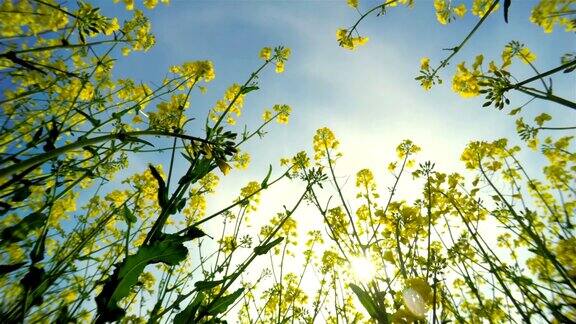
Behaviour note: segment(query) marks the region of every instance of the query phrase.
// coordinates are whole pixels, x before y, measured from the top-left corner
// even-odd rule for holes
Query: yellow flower
[[[519,54],[522,59],[522,62],[526,64],[533,62],[536,58],[536,55],[532,52],[531,52],[529,48],[525,47],[524,47],[520,50]]]
[[[149,9],[154,9],[158,3],[158,0],[144,0],[144,2],[143,2],[145,6]]]
[[[206,199],[204,195],[198,194],[198,191],[196,189],[192,189],[190,195],[190,199],[188,200],[187,205],[182,212],[185,217],[185,221],[187,225],[189,225],[194,222],[205,216],[206,210]]]
[[[266,109],[263,113],[262,115],[262,119],[266,122],[270,120],[271,118],[272,120],[272,112],[270,110]]]
[[[356,38],[352,38],[353,47],[357,47],[363,45],[364,45],[368,42],[369,38],[367,37],[354,37]]]
[[[421,86],[427,91],[431,89],[433,84],[432,79],[428,78],[425,78],[421,80]]]
[[[347,4],[352,8],[357,8],[358,6],[358,0],[347,0]]]
[[[134,0],[123,0],[124,4],[125,2],[126,10],[132,11],[130,10],[134,10]]]
[[[133,117],[132,122],[136,123],[140,123],[142,122],[142,118],[141,118],[140,114],[137,114]]]
[[[474,0],[473,4],[472,5],[472,14],[477,16],[480,17],[484,16],[488,11],[493,3],[493,0]],[[491,12],[492,13],[493,13],[499,8],[499,4],[497,4]]]
[[[279,46],[281,47],[276,47],[274,50],[274,56],[276,60],[275,67],[276,74],[277,73],[282,73],[284,70],[285,66],[285,62],[287,61],[291,54],[291,52],[290,48],[287,48]]]
[[[453,10],[456,15],[460,17],[462,17],[466,14],[467,10],[465,4],[461,4],[457,6],[456,5]]]
[[[372,172],[368,169],[363,169],[356,173],[356,187],[364,187],[368,188],[374,185],[374,177]]]
[[[325,127],[317,130],[313,140],[313,147],[315,154],[314,159],[317,161],[321,159],[322,157],[326,156],[326,151],[330,149],[336,149],[339,145],[339,143],[335,137],[333,132],[329,128]]]
[[[568,271],[571,276],[576,275],[576,238],[572,237],[573,238],[563,239],[558,242],[556,248],[555,247],[557,257],[561,264],[566,265]]]
[[[282,61],[287,61],[291,54],[291,49],[289,48],[283,47],[279,47],[275,49],[275,54],[278,59]]]
[[[280,73],[284,72],[285,63],[281,61],[277,61],[275,65],[275,71],[276,73]]]
[[[126,191],[114,190],[112,191],[106,195],[105,200],[111,202],[113,206],[118,207],[126,203],[128,198],[128,192]]]
[[[259,54],[259,57],[264,60],[266,61],[270,59],[271,58],[272,50],[270,47],[266,47],[262,48]]]
[[[259,202],[260,183],[255,181],[250,181],[245,187],[241,188],[240,196],[239,200],[247,199],[243,204],[251,210],[256,210],[256,206]]]
[[[289,120],[289,118],[291,111],[291,107],[287,105],[275,105],[274,104],[273,109],[278,114],[277,118],[277,122],[280,124],[287,124]]]
[[[139,281],[142,285],[145,290],[152,292],[154,288],[155,280],[155,279],[154,275],[150,272],[146,271],[141,274],[139,278]]]
[[[105,35],[110,35],[114,32],[119,30],[120,28],[120,26],[116,17],[115,17],[110,21],[108,22],[106,27],[104,31]]]
[[[215,78],[215,73],[212,61],[190,61],[186,62],[180,66],[174,66],[170,67],[170,72],[177,74],[189,80],[187,83],[188,87],[193,86],[195,79],[204,80],[204,82],[209,82]]]
[[[465,63],[463,62],[458,65],[456,74],[454,76],[452,86],[453,91],[457,93],[464,98],[468,98],[478,96],[480,90],[478,77],[479,73],[478,71],[471,72],[465,67]]]
[[[420,62],[420,69],[423,70],[428,71],[430,67],[429,66],[430,59],[427,57],[423,57]]]
[[[173,131],[173,129],[181,127],[185,119],[184,110],[190,106],[189,101],[186,101],[186,94],[180,93],[172,96],[169,101],[161,102],[157,104],[157,111],[151,112],[149,114],[149,124],[151,129],[163,130],[168,131]]]
[[[421,149],[420,147],[416,145],[410,140],[406,139],[407,140],[403,140],[396,148],[397,157],[401,159],[408,155],[411,155],[419,152]]]
[[[343,28],[341,28],[337,30],[336,34],[337,42],[338,40],[340,46],[347,49],[353,50],[357,47],[363,45],[364,45],[368,42],[369,38],[360,36],[356,37],[352,37],[348,35],[348,30]]]
[[[530,18],[531,22],[543,28],[545,33],[551,33],[555,25],[558,24],[565,27],[566,32],[574,31],[575,27],[572,21],[572,18],[568,13],[575,8],[569,6],[573,5],[573,0],[541,0],[532,10]]]
[[[449,5],[447,1],[448,0],[434,0],[434,6],[436,13],[437,21],[444,25],[445,25],[450,22],[450,14]]]
[[[230,125],[236,122],[234,118],[230,114],[235,113],[237,117],[241,115],[244,102],[244,94],[240,94],[241,92],[241,86],[238,84],[232,84],[226,91],[223,98],[217,101],[215,105],[212,109],[210,118],[215,121],[219,119],[223,113],[229,114],[230,115],[226,116],[226,120]]]
[[[73,302],[77,299],[78,295],[77,293],[72,290],[65,290],[67,291],[63,292],[61,297],[65,304],[69,304]]]
[[[202,188],[208,192],[213,193],[219,182],[219,178],[216,174],[212,173],[209,173],[199,180],[199,184],[203,187]]]
[[[249,154],[245,152],[239,152],[233,156],[234,166],[238,169],[247,169],[251,159]]]

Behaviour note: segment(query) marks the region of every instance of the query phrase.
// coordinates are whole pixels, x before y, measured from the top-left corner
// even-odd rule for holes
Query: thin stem
[[[542,78],[548,76],[576,65],[576,60],[572,60],[555,68],[542,73],[517,83],[509,86],[508,89],[515,89],[529,83]]]
[[[464,46],[483,23],[499,2],[499,0],[495,0],[492,4],[487,11],[477,23],[464,39],[459,45],[451,49],[452,53],[445,59],[443,60],[437,68],[432,71],[431,77],[434,77],[440,69],[446,67],[449,62]]]
[[[82,148],[82,147],[110,140],[130,140],[130,136],[136,138],[139,136],[162,136],[179,138],[193,141],[197,141],[211,144],[208,140],[188,135],[156,130],[146,130],[144,131],[137,131],[131,132],[110,134],[78,141],[55,149],[49,152],[44,153],[0,170],[0,178],[4,178],[13,174],[16,172],[34,165],[43,163],[69,151]]]

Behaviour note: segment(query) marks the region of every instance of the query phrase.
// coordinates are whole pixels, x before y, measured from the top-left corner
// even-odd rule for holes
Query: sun
[[[355,256],[350,259],[352,270],[357,279],[362,282],[368,282],[373,279],[376,273],[376,269],[374,265],[367,257],[363,256]]]

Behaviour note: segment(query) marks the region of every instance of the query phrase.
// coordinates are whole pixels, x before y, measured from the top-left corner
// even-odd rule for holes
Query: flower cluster
[[[451,1],[445,0],[434,0],[434,6],[436,13],[437,21],[444,25],[449,23],[456,17],[462,17],[466,14],[467,10],[465,4],[461,4],[456,6],[453,6]]]
[[[247,211],[252,210],[250,211],[255,211],[260,201],[259,194],[260,189],[261,191],[260,183],[254,181],[250,181],[246,186],[241,189],[239,200],[243,201],[243,205],[245,206]]]
[[[185,99],[187,98],[186,94],[180,93],[172,96],[169,101],[163,101],[157,105],[157,111],[151,112],[149,114],[149,125],[150,129],[160,130],[170,132],[180,130],[185,119],[184,110],[189,107],[190,103]]]
[[[329,150],[335,150],[339,147],[339,142],[336,138],[333,132],[327,127],[324,127],[317,130],[315,135],[313,139],[314,159],[317,161],[321,160],[324,157],[326,157]]]
[[[164,4],[166,5],[170,3],[170,0],[143,0],[142,2],[144,6],[148,9],[153,9],[157,6],[159,1]],[[125,5],[126,10],[127,10],[131,11],[135,9],[135,0],[122,0]],[[120,0],[113,0],[115,4],[116,3],[120,2]]]
[[[231,125],[233,125],[236,123],[236,119],[230,114],[234,113],[238,118],[242,112],[242,108],[244,104],[244,96],[245,96],[242,92],[242,87],[238,84],[234,83],[227,89],[222,99],[218,100],[213,108],[210,113],[210,117],[213,121],[217,121],[221,118],[226,118],[226,122]]]
[[[343,28],[339,28],[336,33],[336,38],[340,46],[347,49],[352,50],[359,46],[365,45],[370,38],[361,36],[352,37],[348,29]]]
[[[530,18],[531,22],[543,28],[544,32],[551,33],[555,25],[557,24],[564,27],[566,32],[573,32],[576,28],[572,18],[571,20],[568,15],[576,9],[574,1],[570,0],[541,0],[532,10]]]
[[[215,73],[212,61],[190,61],[178,66],[171,66],[169,71],[183,78],[186,82],[186,87],[192,87],[195,82],[202,80],[205,82],[209,82],[215,78]]]
[[[481,70],[479,69],[482,63],[483,57],[482,55],[478,55],[473,66],[471,71],[466,66],[464,61],[457,66],[457,70],[453,78],[452,83],[452,87],[453,91],[457,93],[464,98],[468,98],[478,96],[480,93],[480,78],[482,74]]]
[[[291,111],[291,107],[285,104],[281,105],[274,105],[273,108],[277,115],[277,122],[280,124],[287,124],[289,120],[289,118]]]
[[[488,11],[494,2],[493,0],[474,0],[472,6],[472,11],[471,9],[472,14],[477,16],[479,17],[483,17]],[[491,12],[491,14],[495,12],[499,7],[498,3]]]
[[[421,86],[426,90],[430,90],[433,85],[437,83],[442,85],[442,80],[437,76],[435,70],[431,69],[430,64],[430,58],[424,56],[420,61],[420,72],[419,70],[420,75],[414,79],[419,81]]]
[[[47,6],[33,1],[3,1],[0,5],[0,37],[11,37],[24,34],[33,35],[37,35],[46,31],[57,31],[65,27],[69,23],[69,18],[63,11],[57,10],[48,5],[56,5],[56,1],[52,0],[46,0]],[[63,9],[66,10],[65,6]]]

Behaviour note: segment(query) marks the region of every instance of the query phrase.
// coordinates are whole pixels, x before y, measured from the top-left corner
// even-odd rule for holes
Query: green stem
[[[350,222],[353,232],[354,237],[355,237],[360,248],[363,250],[365,249],[361,241],[356,229],[352,215],[348,207],[343,195],[340,187],[336,178],[332,162],[328,148],[325,142],[325,150],[328,163],[332,178],[332,179],[337,190],[338,194],[346,212]]]
[[[106,40],[100,41],[90,43],[82,44],[55,45],[51,46],[33,48],[25,49],[17,51],[10,51],[0,54],[0,57],[8,58],[12,55],[22,54],[26,53],[37,52],[49,51],[57,49],[69,49],[85,47],[93,46],[110,43],[126,42],[127,41],[115,40]]]
[[[431,77],[434,77],[441,68],[445,67],[452,58],[460,51],[482,24],[493,10],[499,2],[499,0],[495,0],[492,4],[487,11],[473,28],[459,45],[451,49],[452,53],[445,59],[443,60],[437,68],[432,71]]]
[[[354,25],[350,28],[348,33],[348,37],[350,37],[353,31],[354,32],[355,31],[360,22],[373,12],[377,10],[378,9],[385,8],[385,6],[392,4],[398,1],[399,0],[393,0],[380,4],[374,7],[362,15],[361,16]]]
[[[569,68],[575,65],[576,65],[576,60],[572,60],[555,68],[542,73],[517,83],[509,86],[508,89],[515,89],[526,84],[553,74]]]
[[[69,151],[82,148],[82,147],[110,140],[122,140],[128,137],[149,136],[162,136],[179,138],[194,141],[209,143],[209,141],[199,138],[187,135],[163,131],[153,130],[146,130],[144,131],[137,131],[131,132],[110,134],[82,140],[57,148],[51,151],[33,157],[17,164],[15,164],[0,170],[0,179],[7,177],[21,170],[36,164],[41,164],[45,162]]]
[[[537,90],[521,86],[519,87],[513,89],[515,89],[521,92],[540,99],[549,101],[554,102],[572,109],[576,109],[576,103],[560,97],[554,95],[550,93],[543,95],[538,93]]]

